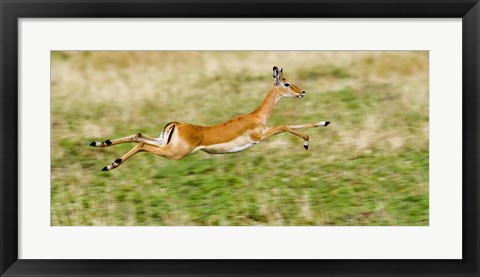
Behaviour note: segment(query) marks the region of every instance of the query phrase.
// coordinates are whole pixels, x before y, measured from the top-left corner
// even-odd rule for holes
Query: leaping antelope
[[[274,83],[260,107],[251,113],[238,116],[222,124],[211,126],[202,126],[185,123],[171,122],[166,125],[158,138],[151,138],[139,133],[127,137],[99,142],[93,141],[89,146],[98,147],[106,147],[129,142],[139,143],[120,158],[115,160],[111,165],[103,167],[102,171],[108,171],[116,168],[122,164],[128,159],[139,152],[149,152],[170,159],[179,160],[197,150],[201,150],[213,154],[236,153],[247,149],[279,133],[287,132],[304,139],[304,148],[308,151],[309,136],[296,130],[322,126],[326,126],[331,122],[325,121],[299,125],[281,125],[273,127],[267,127],[267,122],[277,102],[283,98],[303,98],[306,92],[283,78],[283,68],[279,70],[275,65],[273,71]]]

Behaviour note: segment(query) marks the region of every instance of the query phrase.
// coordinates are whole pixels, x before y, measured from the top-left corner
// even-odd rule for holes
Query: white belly
[[[257,143],[250,142],[248,143],[246,143],[246,144],[235,147],[229,150],[228,153],[234,153],[242,151],[247,149],[251,147]]]
[[[234,140],[224,143],[206,146],[205,146],[200,149],[208,153],[215,154],[234,153],[242,151],[247,149],[253,146],[259,142],[253,142],[248,139],[249,138],[244,137],[240,137]]]

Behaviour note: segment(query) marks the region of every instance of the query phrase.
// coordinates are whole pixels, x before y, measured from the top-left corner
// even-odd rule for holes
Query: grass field
[[[428,51],[359,52],[353,51],[312,51],[190,52],[54,51],[51,56],[51,225],[242,225],[429,225],[429,86]],[[305,129],[310,138],[310,148],[305,152],[302,139],[286,133],[275,136],[250,149],[236,154],[212,155],[199,151],[179,161],[173,161],[147,153],[138,154],[113,171],[104,172],[100,170],[128,151],[134,144],[123,144],[107,148],[90,147],[89,142],[122,137],[139,132],[149,136],[158,136],[166,123],[175,121],[206,125],[221,123],[239,114],[251,112],[262,102],[273,82],[272,65],[283,67],[288,80],[308,92],[304,99],[283,99],[277,105],[269,121],[269,125],[309,123],[326,120],[332,122],[327,128]]]

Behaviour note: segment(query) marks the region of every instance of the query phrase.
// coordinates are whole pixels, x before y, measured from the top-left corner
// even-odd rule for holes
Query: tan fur
[[[137,142],[138,144],[121,158],[120,163],[115,162],[103,170],[110,170],[115,168],[132,156],[139,152],[149,152],[170,159],[178,160],[197,150],[202,150],[209,153],[219,154],[239,152],[249,148],[274,135],[284,132],[288,132],[305,140],[305,145],[308,145],[309,136],[295,129],[309,128],[321,126],[320,122],[301,125],[295,125],[291,126],[283,125],[272,127],[267,127],[266,123],[273,110],[274,106],[283,97],[296,98],[304,97],[305,92],[298,87],[292,84],[288,88],[284,85],[289,82],[283,77],[283,70],[277,71],[276,84],[273,85],[263,102],[254,112],[236,117],[221,124],[210,126],[204,126],[174,122],[167,124],[164,129],[163,134],[167,128],[173,132],[168,143],[162,144],[159,139],[147,137],[143,135],[139,134],[102,143],[96,143],[96,146],[104,147],[127,142]],[[162,142],[166,142],[168,138],[163,138]],[[171,125],[175,125],[173,130]]]

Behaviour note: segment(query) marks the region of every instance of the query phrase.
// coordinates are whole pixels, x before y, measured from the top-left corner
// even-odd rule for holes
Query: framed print
[[[336,1],[219,2],[121,1],[39,1],[1,1],[2,68],[1,241],[1,276],[52,275],[267,275],[370,276],[478,276],[478,129],[479,1]]]

